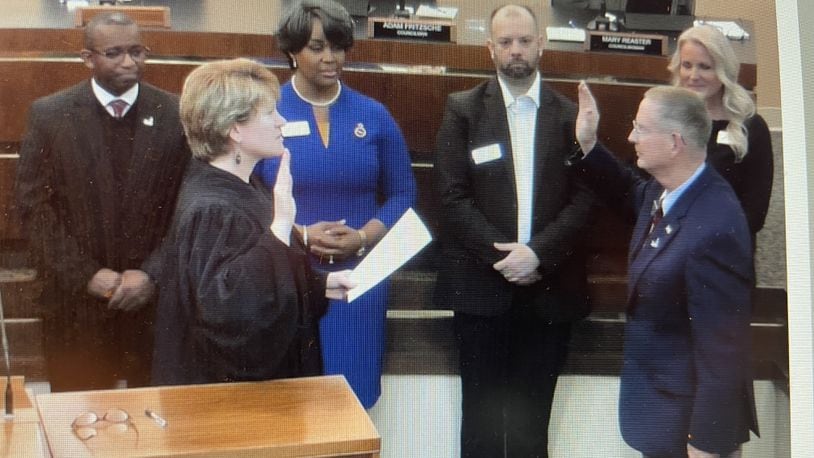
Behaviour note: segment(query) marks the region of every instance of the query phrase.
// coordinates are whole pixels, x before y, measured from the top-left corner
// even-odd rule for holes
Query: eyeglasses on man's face
[[[644,132],[641,128],[636,119],[635,119],[633,120],[632,121],[633,130],[636,134],[640,135],[644,133]]]
[[[668,134],[672,133],[672,131],[663,127],[655,126],[650,126],[643,129],[636,119],[632,120],[633,131],[638,135],[646,134],[651,133],[663,133]]]
[[[655,129],[650,129],[650,128],[643,130],[635,118],[632,122],[633,130],[632,128],[632,133],[634,133],[638,136],[649,133],[662,133],[672,135],[676,135],[681,142],[687,144],[682,133],[673,130]]]
[[[88,49],[93,53],[102,56],[110,61],[119,62],[124,59],[125,54],[129,55],[134,60],[142,60],[147,58],[151,51],[149,47],[138,45],[127,48],[115,47],[99,51],[93,48]]]

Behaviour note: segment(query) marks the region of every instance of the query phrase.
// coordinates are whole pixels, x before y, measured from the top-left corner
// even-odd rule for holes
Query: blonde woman
[[[275,110],[280,91],[277,78],[261,65],[245,59],[209,63],[194,70],[185,81],[180,103],[181,119],[193,156],[182,185],[168,239],[162,250],[162,269],[159,282],[160,296],[155,326],[155,346],[152,375],[154,384],[185,384],[256,380],[321,374],[317,321],[327,308],[325,297],[342,298],[349,284],[344,271],[319,276],[309,266],[302,241],[292,230],[296,214],[289,168],[289,153],[283,146],[281,129],[286,120]],[[252,172],[258,160],[273,157],[282,158],[273,194]]]
[[[708,161],[732,186],[746,215],[754,245],[755,235],[763,226],[768,208],[773,178],[773,155],[769,130],[763,118],[755,113],[755,105],[750,93],[737,82],[740,64],[728,39],[716,28],[706,25],[699,25],[686,30],[679,36],[677,48],[668,67],[673,77],[673,84],[695,91],[704,99],[708,113],[713,121],[712,132],[708,145]]]

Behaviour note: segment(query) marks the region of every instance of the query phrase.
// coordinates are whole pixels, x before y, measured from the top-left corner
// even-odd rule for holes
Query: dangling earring
[[[238,148],[235,154],[235,163],[236,165],[240,165],[242,157],[241,159],[241,156],[240,149]]]
[[[297,60],[294,58],[292,58],[292,65],[295,70],[298,66]]]

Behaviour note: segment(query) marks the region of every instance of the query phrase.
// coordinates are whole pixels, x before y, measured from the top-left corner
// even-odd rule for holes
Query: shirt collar
[[[665,215],[669,212],[670,208],[674,205],[687,189],[695,182],[706,167],[706,163],[702,162],[693,174],[683,183],[671,192],[664,191],[662,205],[662,210]]]
[[[119,96],[115,96],[106,90],[93,78],[91,78],[91,83],[93,92],[98,101],[104,106],[107,107],[110,102],[117,99],[124,100],[130,106],[134,105],[138,95],[139,87],[138,83]]]
[[[540,106],[540,92],[541,78],[539,72],[536,72],[534,80],[528,91],[524,95],[531,98],[538,110]],[[502,77],[498,75],[498,81],[502,94],[505,106],[508,109],[515,100],[508,87],[505,83]]]

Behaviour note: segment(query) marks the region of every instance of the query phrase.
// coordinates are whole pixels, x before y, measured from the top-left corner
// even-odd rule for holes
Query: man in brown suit
[[[150,277],[158,274],[147,260],[166,232],[180,183],[189,155],[178,113],[177,97],[140,81],[149,51],[142,43],[138,26],[124,14],[114,12],[97,15],[86,25],[84,48],[80,55],[94,77],[34,102],[30,110],[28,126],[22,143],[16,181],[17,200],[32,255],[45,285],[40,301],[45,311],[45,350],[52,391],[111,388],[124,379],[130,386],[146,384],[149,374],[151,303],[156,290]]]

